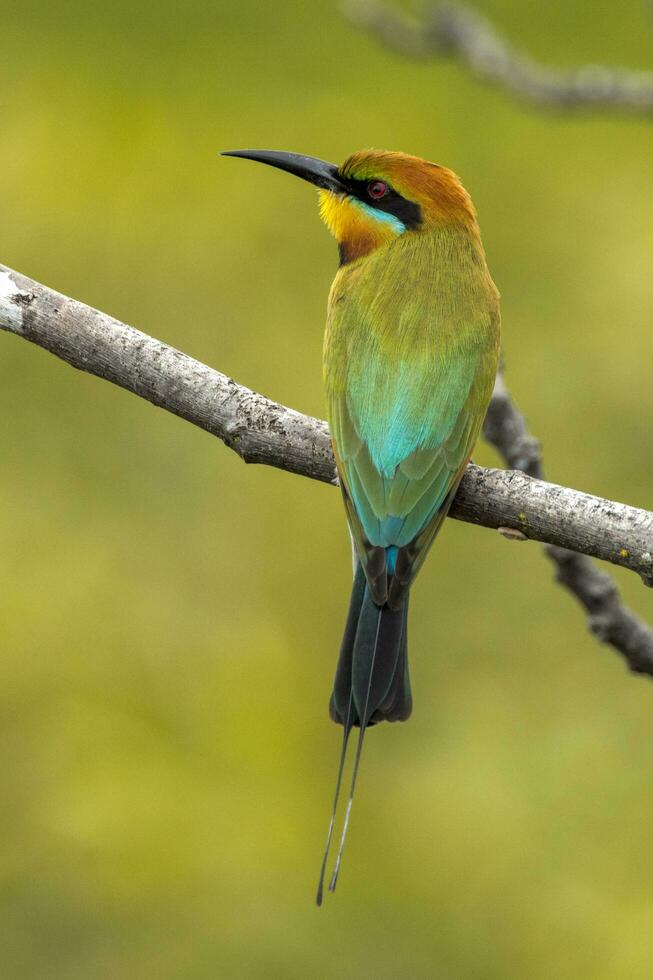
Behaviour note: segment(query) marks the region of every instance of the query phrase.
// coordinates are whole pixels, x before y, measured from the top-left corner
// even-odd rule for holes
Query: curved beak
[[[342,194],[348,192],[339,177],[337,166],[313,157],[288,152],[264,150],[235,150],[233,151],[223,151],[221,155],[248,159],[263,163],[295,175],[323,189]]]

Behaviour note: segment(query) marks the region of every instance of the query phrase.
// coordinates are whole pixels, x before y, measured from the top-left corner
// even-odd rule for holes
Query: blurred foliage
[[[0,337],[0,623],[0,970],[12,980],[400,977],[452,980],[648,980],[653,970],[651,827],[653,688],[587,635],[584,619],[533,545],[512,545],[489,532],[449,521],[415,589],[411,627],[415,714],[408,725],[376,728],[369,738],[339,893],[318,914],[313,895],[332,793],[340,734],[325,712],[350,586],[349,548],[340,499],[333,489],[268,469],[245,466],[217,441],[107,384],[75,372],[45,353],[6,335]],[[149,5],[4,0],[0,188],[4,263],[152,333],[295,408],[323,415],[320,363],[325,300],[336,259],[334,244],[318,222],[312,189],[283,175],[216,155],[220,149],[253,145],[302,151],[336,160],[366,145],[402,149],[445,163],[459,172],[478,206],[491,268],[502,292],[509,384],[545,445],[547,473],[558,482],[651,508],[653,131],[645,118],[537,112],[471,80],[455,63],[408,63],[349,26],[333,3],[167,0]],[[552,65],[592,61],[650,67],[653,25],[643,3],[578,0],[545,4],[488,0],[480,5],[513,40]],[[628,601],[650,620],[652,600],[633,575],[617,575]],[[476,460],[496,462],[484,445]]]

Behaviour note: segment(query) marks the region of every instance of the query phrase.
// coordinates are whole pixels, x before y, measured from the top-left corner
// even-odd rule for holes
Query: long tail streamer
[[[333,873],[329,883],[328,890],[333,893],[337,884],[350,818],[365,733],[369,718],[369,709],[370,695],[382,616],[382,611],[379,607],[378,612],[373,654],[371,660],[364,707],[360,723],[360,730],[352,774],[349,796]],[[322,902],[324,876],[334,826],[337,804],[340,791],[348,738],[351,727],[351,716],[353,697],[353,685],[343,737],[343,743],[337,780],[334,805],[327,838],[327,844],[323,860],[317,894],[317,901],[318,907]]]
[[[351,730],[351,718],[353,698],[353,690],[350,695],[348,710],[343,732],[343,737],[335,793],[324,853],[320,873],[316,899],[317,905],[321,906],[323,899],[324,884],[327,862],[334,828],[338,802],[340,793],[348,740]]]

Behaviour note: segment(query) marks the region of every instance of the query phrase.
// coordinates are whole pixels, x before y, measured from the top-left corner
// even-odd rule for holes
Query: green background
[[[413,593],[411,643],[415,711],[409,725],[377,727],[369,736],[338,894],[319,913],[312,902],[335,776],[340,734],[325,710],[348,599],[350,558],[341,503],[334,489],[267,468],[249,466],[197,429],[4,333],[0,340],[0,972],[10,980],[412,977],[448,980],[648,980],[653,972],[653,686],[592,639],[573,600],[555,585],[537,546],[511,544],[489,531],[448,521]],[[651,508],[653,136],[650,119],[609,112],[565,116],[520,105],[448,62],[407,62],[349,24],[330,1],[230,2],[3,2],[0,70],[0,262],[125,320],[296,409],[322,416],[321,345],[326,295],[336,262],[335,245],[319,222],[312,189],[282,174],[216,155],[221,148],[259,146],[301,151],[338,161],[362,146],[403,149],[448,165],[460,174],[478,206],[490,266],[502,294],[508,382],[545,447],[547,474],[559,483]],[[543,61],[563,66],[595,61],[650,67],[653,21],[643,2],[479,3],[511,38]],[[631,573],[615,574],[630,604],[651,619],[651,597]],[[487,446],[478,447],[477,462],[498,462]]]

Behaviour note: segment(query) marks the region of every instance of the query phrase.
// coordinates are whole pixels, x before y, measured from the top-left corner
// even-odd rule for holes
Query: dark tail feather
[[[400,611],[402,617],[401,630],[401,636],[396,666],[393,677],[384,700],[380,704],[370,719],[371,725],[383,720],[392,722],[408,720],[412,711],[412,698],[409,675],[407,645],[408,596],[406,596]]]
[[[398,610],[378,606],[373,602],[362,568],[358,565],[330,703],[330,713],[333,720],[343,725],[343,739],[333,808],[317,893],[317,904],[321,905],[324,878],[340,791],[348,737],[353,726],[360,727],[348,802],[337,856],[329,890],[335,890],[347,833],[366,727],[383,720],[393,721],[404,720],[410,715],[412,705],[407,662],[407,597]]]
[[[353,702],[350,719],[350,727],[359,725],[370,682],[368,724],[372,725],[382,721],[403,721],[409,717],[412,709],[412,698],[408,673],[407,640],[408,595],[398,610],[376,606],[372,599],[360,564],[358,564],[353,586],[348,616],[341,647],[329,709],[332,720],[344,726],[353,694]],[[377,636],[377,622],[379,611],[381,615]],[[370,669],[374,657],[374,670]]]
[[[330,701],[329,710],[332,720],[344,726],[349,711],[352,693],[352,655],[358,627],[362,604],[367,587],[365,577],[361,566],[357,563],[357,569],[354,579],[347,620],[340,650],[334,685]],[[353,714],[350,722],[354,724]]]

